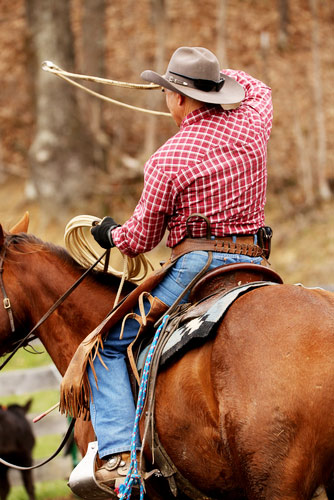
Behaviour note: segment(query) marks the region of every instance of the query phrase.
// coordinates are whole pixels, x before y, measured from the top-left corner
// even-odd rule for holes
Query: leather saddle
[[[276,272],[269,268],[262,265],[247,263],[237,263],[220,266],[206,273],[194,286],[190,294],[190,302],[193,304],[215,293],[228,290],[235,287],[257,281],[269,281],[282,284],[283,280]]]

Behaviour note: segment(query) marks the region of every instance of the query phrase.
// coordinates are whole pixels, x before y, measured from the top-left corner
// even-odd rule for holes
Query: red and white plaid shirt
[[[264,208],[266,197],[267,172],[266,167],[267,145],[272,125],[272,111],[271,90],[264,84],[241,71],[225,70],[224,73],[234,78],[244,87],[246,95],[244,100],[238,109],[226,112],[219,106],[205,106],[187,115],[181,124],[179,132],[168,140],[147,162],[144,169],[144,188],[138,204],[132,216],[126,223],[112,231],[112,237],[115,245],[124,253],[132,257],[150,250],[160,242],[167,228],[169,232],[167,247],[173,247],[186,236],[186,221],[189,215],[199,213],[208,217],[211,224],[212,235],[219,237],[232,234],[254,234],[264,223]],[[189,225],[193,237],[206,237],[206,224],[198,219],[193,219]]]

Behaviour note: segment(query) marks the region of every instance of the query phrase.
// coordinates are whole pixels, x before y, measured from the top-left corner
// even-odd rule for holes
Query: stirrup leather
[[[139,326],[138,331],[136,337],[133,342],[129,345],[127,349],[128,359],[133,373],[137,381],[138,385],[140,385],[140,379],[135,359],[134,360],[133,348],[138,338],[142,334],[155,324],[156,321],[165,313],[168,308],[166,304],[157,297],[153,297],[149,292],[143,292],[140,296],[138,300],[139,304],[140,316],[134,313],[130,313],[125,317],[123,323],[123,327],[127,318],[132,318],[138,321]],[[144,299],[148,300],[150,304],[150,309],[146,315],[144,311]]]

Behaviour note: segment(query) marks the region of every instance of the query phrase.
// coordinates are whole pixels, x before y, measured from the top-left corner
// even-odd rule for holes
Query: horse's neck
[[[64,373],[79,343],[100,323],[112,308],[115,291],[95,282],[88,280],[83,282],[45,322],[39,329],[38,336],[61,374]],[[45,275],[45,288],[42,282],[38,284],[37,296],[44,295],[37,310],[34,311],[33,320],[36,324],[39,319],[74,282],[80,275],[74,271],[61,273],[55,274],[51,277],[49,268]]]

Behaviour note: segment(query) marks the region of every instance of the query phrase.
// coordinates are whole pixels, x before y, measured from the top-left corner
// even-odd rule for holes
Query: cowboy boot
[[[97,482],[114,490],[117,496],[118,495],[120,486],[124,483],[127,475],[130,469],[131,463],[131,451],[112,455],[109,459],[105,460],[102,466],[96,470],[95,474],[95,478]],[[140,454],[138,450],[137,455],[137,460],[139,464]]]

